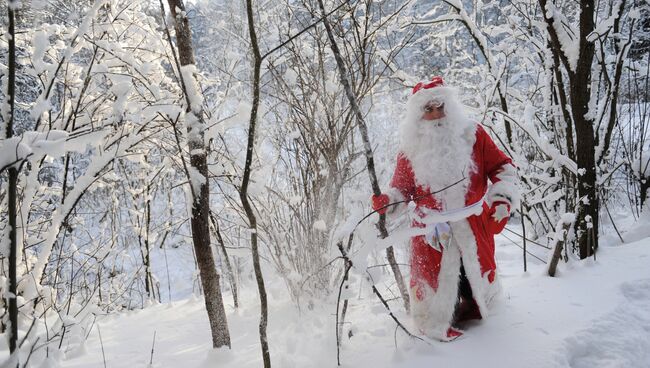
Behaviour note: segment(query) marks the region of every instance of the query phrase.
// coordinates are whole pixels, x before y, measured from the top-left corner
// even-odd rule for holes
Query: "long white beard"
[[[402,123],[401,136],[401,149],[410,161],[414,172],[416,184],[428,187],[431,192],[437,192],[463,179],[463,181],[435,195],[436,199],[441,203],[443,209],[447,210],[460,208],[465,206],[465,197],[471,172],[475,170],[475,164],[472,158],[473,145],[475,141],[476,124],[463,117],[455,119],[447,117],[441,119],[430,121],[419,119],[411,119]]]

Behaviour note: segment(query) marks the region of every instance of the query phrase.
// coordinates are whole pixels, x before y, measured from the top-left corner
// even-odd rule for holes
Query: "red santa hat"
[[[420,82],[415,85],[412,91],[412,95],[416,93],[422,89],[429,89],[445,85],[443,78],[440,76],[435,76],[428,82]]]

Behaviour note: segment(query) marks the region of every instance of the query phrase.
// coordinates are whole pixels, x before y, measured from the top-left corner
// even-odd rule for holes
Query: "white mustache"
[[[446,127],[450,125],[450,120],[446,117],[441,117],[443,118],[429,120],[421,119],[419,120],[418,124],[433,126],[437,128],[439,128]]]

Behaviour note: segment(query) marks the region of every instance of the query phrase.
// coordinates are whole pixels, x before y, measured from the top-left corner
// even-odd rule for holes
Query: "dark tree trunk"
[[[209,197],[208,168],[203,133],[190,132],[188,140],[191,166],[201,174],[202,179],[196,193],[194,183],[197,179],[188,174],[193,196],[193,202],[191,224],[193,241],[208,315],[213,339],[213,347],[230,346],[230,338],[220,285],[220,276],[216,269],[210,242],[209,223]],[[186,113],[195,115],[201,126],[206,126],[203,117],[203,112],[197,113],[193,112],[187,88],[195,83],[184,80],[180,67],[195,64],[190,28],[189,23],[182,0],[168,0],[169,7],[174,21],[178,52],[179,72],[187,104]]]
[[[594,122],[593,117],[585,117],[589,110],[589,104],[591,96],[591,82],[592,66],[595,47],[593,42],[588,42],[587,37],[595,28],[594,19],[595,15],[594,0],[580,0],[580,6],[581,10],[580,15],[579,56],[576,67],[575,72],[570,74],[571,80],[571,86],[570,90],[572,114],[574,119],[577,138],[576,145],[576,160],[579,170],[583,171],[577,177],[579,206],[576,222],[577,237],[579,246],[580,258],[586,258],[592,253],[592,246],[589,242],[588,232],[593,231],[592,241],[594,252],[598,246],[598,212],[599,202],[597,188],[596,174]]]
[[[554,64],[553,69],[554,76],[557,84],[557,92],[558,100],[565,126],[564,127],[565,137],[567,152],[567,156],[573,160],[575,160],[574,136],[573,131],[573,121],[570,113],[568,109],[568,105],[566,91],[564,81],[560,67],[560,60],[557,52],[553,52],[553,60]]]
[[[149,299],[155,299],[155,287],[151,267],[151,261],[150,252],[151,246],[149,238],[150,231],[151,213],[150,187],[152,186],[148,182],[145,193],[145,209],[144,226],[145,230],[144,239],[144,256],[145,278],[145,290]],[[159,302],[160,300],[160,294],[159,296]]]
[[[640,205],[643,210],[643,208],[645,203],[647,199],[648,190],[650,189],[650,178],[645,177],[640,180]]]
[[[554,245],[553,250],[554,248],[553,254],[549,263],[547,274],[554,278],[556,273],[558,263],[561,258],[563,248],[566,246],[566,237],[571,225],[570,223],[563,223],[563,224],[556,226],[556,231],[561,227],[562,236],[556,235],[558,237]]]
[[[572,115],[576,136],[575,157],[579,172],[576,179],[577,183],[577,194],[576,203],[578,207],[575,226],[580,257],[585,258],[598,248],[598,215],[599,201],[597,189],[597,180],[595,150],[597,142],[595,138],[594,121],[592,116],[587,117],[591,95],[592,67],[595,48],[594,43],[587,41],[587,37],[595,28],[594,19],[595,15],[594,0],[580,0],[579,21],[579,56],[574,70],[570,61],[562,49],[562,44],[554,27],[555,19],[548,17],[547,0],[538,0],[546,22],[552,49],[555,57],[559,57],[569,76],[569,93]]]
[[[268,310],[268,305],[265,285],[260,263],[260,259],[258,245],[257,226],[256,217],[251,204],[248,198],[247,190],[250,180],[251,169],[255,140],[256,127],[260,96],[260,76],[262,59],[256,35],[252,5],[252,0],[246,0],[246,6],[249,34],[253,56],[254,66],[253,73],[253,96],[249,126],[246,157],[242,182],[239,193],[241,201],[247,217],[251,231],[251,245],[254,269],[261,307],[260,313],[259,332],[264,368],[271,368],[270,354],[267,336]]]
[[[16,295],[17,295],[17,256],[18,252],[17,235],[17,185],[18,171],[16,167],[18,162],[8,169],[8,215],[10,244],[9,261],[9,295],[7,296],[9,307],[9,321],[10,325],[9,336],[9,346],[11,354],[16,354],[15,360],[17,368],[19,366],[18,349],[17,338],[18,340],[18,311]],[[9,35],[8,40],[8,74],[7,87],[9,111],[8,121],[6,121],[6,128],[5,137],[9,138],[13,136],[13,131],[15,98],[16,64],[15,31],[15,20],[14,3],[8,2],[8,31]]]

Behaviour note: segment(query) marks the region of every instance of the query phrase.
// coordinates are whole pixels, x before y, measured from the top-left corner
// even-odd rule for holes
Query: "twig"
[[[340,358],[341,334],[341,327],[343,322],[345,318],[345,313],[347,309],[347,298],[344,302],[343,313],[341,316],[341,321],[339,321],[339,309],[341,296],[343,288],[348,279],[349,272],[352,267],[352,263],[346,255],[345,251],[343,247],[342,241],[338,241],[337,245],[343,256],[345,263],[345,268],[343,277],[339,286],[336,307],[336,332],[337,354],[337,365],[340,366],[341,365]],[[348,240],[348,250],[351,245],[353,234],[350,234]]]
[[[607,201],[603,201],[604,205],[605,208],[609,218],[618,236],[622,243],[626,243],[625,242],[620,233],[614,221],[607,205]]]
[[[365,220],[375,213],[378,213],[383,210],[396,205],[413,201],[417,201],[417,200],[430,195],[436,194],[452,187],[460,183],[466,179],[464,176],[463,178],[439,190],[435,191],[430,191],[419,196],[414,197],[399,201],[390,203],[367,214],[360,220],[358,222],[353,229],[353,231]]]
[[[150,361],[149,365],[152,366],[153,362],[154,351],[156,335],[156,330],[154,330],[152,346],[151,350]]]
[[[23,345],[27,340],[36,323],[37,319],[35,318],[34,318],[27,332],[23,338],[20,342],[18,346],[20,347],[24,346]]]
[[[342,7],[350,2],[350,0],[345,0],[339,5],[334,9],[317,20],[310,25],[306,27],[283,42],[269,51],[264,54],[261,58],[263,60],[274,52],[278,50],[286,45],[304,33],[317,25]]]
[[[99,324],[97,324],[97,328],[99,336],[101,349],[102,351],[102,355],[104,368],[106,368],[107,367],[106,362],[104,347],[102,338]]]
[[[399,328],[403,331],[410,337],[421,341],[426,342],[425,340],[415,335],[408,330],[399,320],[394,314],[391,309],[386,300],[381,294],[375,286],[371,275],[368,272],[368,278],[372,283],[372,287],[373,293],[377,296]],[[337,246],[342,255],[343,258],[350,269],[354,266],[352,261],[347,254],[343,246],[342,242],[338,242]],[[348,243],[351,244],[353,238],[353,234],[350,234],[349,238]],[[337,306],[337,312],[338,310],[338,304]],[[338,346],[337,349],[338,352]]]
[[[28,367],[29,366],[28,364],[30,360],[31,357],[36,349],[37,344],[40,338],[38,336],[30,348],[29,354],[28,355],[25,361],[24,366],[24,367]],[[18,351],[14,352],[17,353],[18,353]]]
[[[546,264],[547,262],[530,252],[526,250],[526,253],[537,259],[543,263]],[[503,236],[512,243],[517,246],[523,250],[523,247],[514,241],[503,234],[500,234]]]
[[[400,328],[401,329],[410,337],[421,341],[426,342],[426,341],[410,332],[397,318],[393,313],[386,301],[375,286],[373,285],[372,287],[373,291],[377,297],[378,297],[389,313],[391,317]]]
[[[527,272],[527,265],[526,250],[527,240],[525,235],[526,235],[525,219],[523,215],[524,213],[523,209],[524,209],[523,203],[521,203],[520,206],[520,211],[522,215],[522,227],[523,237],[522,235],[523,243],[523,256],[524,272]]]
[[[506,227],[504,227],[504,231],[505,230],[523,239],[525,238],[525,241],[529,242],[533,244],[549,250],[552,248],[544,245],[532,240],[532,239],[525,237],[525,235],[520,234]]]

